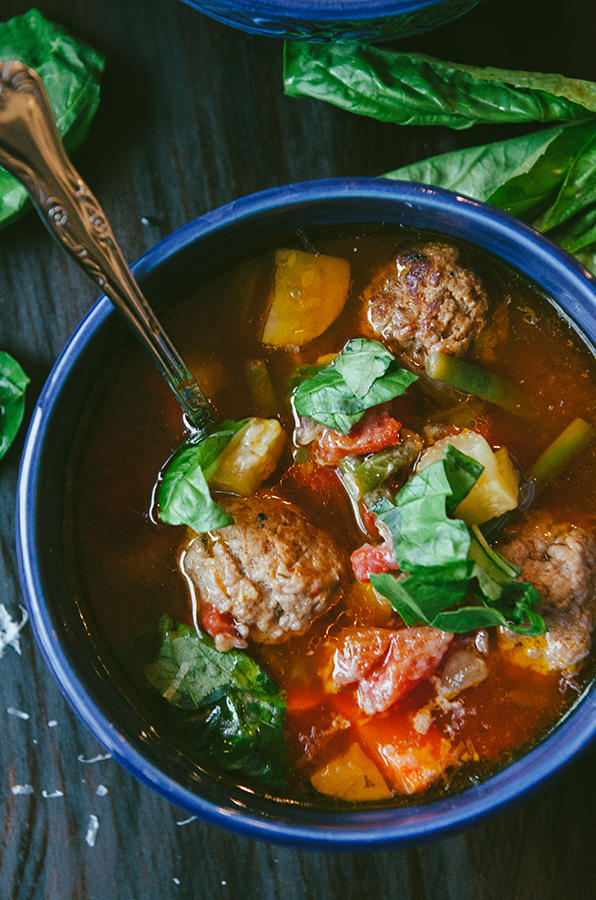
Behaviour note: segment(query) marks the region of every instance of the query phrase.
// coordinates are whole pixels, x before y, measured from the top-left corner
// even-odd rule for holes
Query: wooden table
[[[9,645],[0,660],[0,899],[5,900],[157,900],[207,898],[310,900],[382,897],[403,900],[530,900],[570,900],[589,897],[596,886],[596,748],[563,774],[559,780],[516,809],[456,837],[419,847],[349,855],[296,850],[255,842],[193,820],[138,783],[109,758],[71,712],[54,683],[26,625],[21,634],[21,656]],[[166,235],[202,213],[249,192],[294,181],[341,175],[377,175],[429,155],[522,133],[520,126],[480,127],[457,133],[445,128],[402,128],[355,116],[319,102],[283,96],[280,41],[243,34],[209,19],[176,0],[37,0],[37,8],[107,54],[101,104],[90,133],[74,161],[103,204],[128,259],[134,259]],[[581,0],[490,0],[473,12],[431,34],[405,40],[398,45],[464,63],[549,71],[596,81],[596,4]],[[94,301],[98,292],[51,241],[36,215],[30,212],[0,235],[0,347],[15,356],[31,376],[28,415],[52,365],[77,322]],[[22,597],[18,582],[13,511],[23,433],[0,465],[0,601],[17,620]],[[1,19],[26,12],[30,0],[1,0]],[[16,785],[30,786],[30,792],[12,792]]]

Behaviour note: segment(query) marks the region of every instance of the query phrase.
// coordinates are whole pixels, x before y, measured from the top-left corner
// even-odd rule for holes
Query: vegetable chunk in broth
[[[73,591],[123,690],[146,704],[151,726],[198,765],[267,793],[327,807],[414,802],[466,788],[511,762],[549,732],[580,697],[592,677],[592,632],[596,618],[595,422],[596,374],[591,351],[541,291],[488,255],[440,236],[403,229],[363,226],[286,235],[238,253],[162,314],[167,329],[219,415],[218,427],[201,443],[189,431],[167,387],[139,348],[128,346],[103,374],[88,405],[70,464],[66,522],[67,551]]]

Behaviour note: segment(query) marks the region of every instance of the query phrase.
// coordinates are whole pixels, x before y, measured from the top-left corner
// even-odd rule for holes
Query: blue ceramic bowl
[[[432,30],[456,18],[476,6],[483,0],[183,0],[189,5],[215,19],[249,33],[307,41],[349,40],[367,42],[390,40]]]
[[[389,845],[409,845],[435,839],[473,825],[513,804],[545,783],[588,746],[596,732],[596,691],[589,689],[548,738],[516,762],[478,786],[435,802],[396,809],[325,813],[250,793],[199,770],[158,737],[120,690],[95,643],[93,622],[86,623],[68,587],[62,538],[66,465],[82,411],[95,380],[126,334],[126,325],[103,296],[80,323],[56,364],[35,408],[24,450],[18,490],[17,530],[20,576],[34,632],[48,664],[69,703],[98,740],[124,768],[176,805],[201,818],[253,838],[322,850],[373,850]],[[504,213],[452,193],[415,184],[373,179],[335,179],[274,188],[233,202],[190,223],[154,247],[133,266],[136,277],[153,302],[175,289],[184,290],[197,280],[203,267],[237,248],[277,233],[327,224],[382,222],[421,226],[478,245],[530,277],[555,299],[560,311],[592,346],[596,346],[596,289],[593,277],[562,250]]]

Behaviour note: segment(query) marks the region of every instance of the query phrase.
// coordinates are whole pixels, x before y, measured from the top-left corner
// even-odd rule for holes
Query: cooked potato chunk
[[[286,441],[286,433],[277,419],[251,418],[248,422],[232,439],[221,457],[220,463],[216,471],[209,480],[210,487],[250,497],[276,468]]]
[[[344,259],[296,250],[282,249],[276,251],[276,265],[275,280],[271,303],[262,336],[262,343],[275,346],[301,346],[322,334],[340,314],[347,298],[350,280],[350,263]]]
[[[346,800],[359,801],[371,801],[389,798],[392,794],[378,769],[362,750],[359,744],[354,743],[344,754],[338,757],[316,772],[311,778],[311,782],[314,788],[320,793]]]
[[[486,439],[476,432],[465,431],[441,439],[425,451],[418,465],[419,470],[442,458],[447,444],[451,445],[484,466],[484,471],[468,495],[456,509],[455,514],[469,525],[480,524],[517,507],[518,497],[519,474],[513,465],[505,448],[493,451]]]

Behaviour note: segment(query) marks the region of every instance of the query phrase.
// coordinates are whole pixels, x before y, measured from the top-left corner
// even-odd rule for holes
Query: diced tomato
[[[379,574],[399,569],[393,554],[392,545],[386,542],[377,545],[365,544],[352,553],[350,558],[355,577],[359,582],[364,583],[370,582],[370,574]]]
[[[427,737],[423,744],[396,745],[392,744],[380,746],[379,752],[386,764],[385,774],[394,789],[401,793],[409,795],[423,791],[438,780],[445,773],[446,769],[457,761],[449,740],[442,738],[432,744]]]
[[[376,517],[363,502],[361,503],[359,509],[362,522],[367,532],[370,536],[375,537],[380,534]]]
[[[240,639],[233,617],[228,613],[221,613],[214,605],[204,602],[201,606],[201,620],[206,632],[214,638],[222,634],[230,635]]]
[[[358,682],[365,677],[367,671],[386,653],[394,632],[390,629],[371,627],[350,628],[345,634],[339,648],[335,651],[333,659],[334,666],[333,673],[333,681],[336,686],[346,685]]]
[[[365,751],[378,765],[380,770],[393,789],[399,793],[409,795],[421,792],[440,779],[448,768],[459,763],[458,753],[450,741],[441,734],[433,723],[424,735],[418,734],[414,729],[409,715],[391,715],[389,716],[374,716],[368,720],[355,723],[359,740]]]
[[[344,457],[351,454],[367,454],[385,449],[398,443],[402,424],[389,415],[386,405],[381,405],[367,410],[364,415],[347,436],[327,427],[318,441],[318,460],[325,465],[336,465]]]
[[[375,666],[360,683],[358,689],[359,704],[364,711],[371,714],[385,710],[407,694],[419,683],[430,678],[434,673],[451,642],[453,635],[431,627],[423,626],[414,628],[405,628],[394,632],[388,651],[380,666]]]
[[[384,711],[409,693],[421,682],[430,678],[434,673],[451,642],[453,635],[428,626],[421,626],[395,630],[371,628],[352,629],[348,631],[341,646],[334,652],[334,680],[339,684],[358,683],[357,693],[359,706],[369,715]]]

